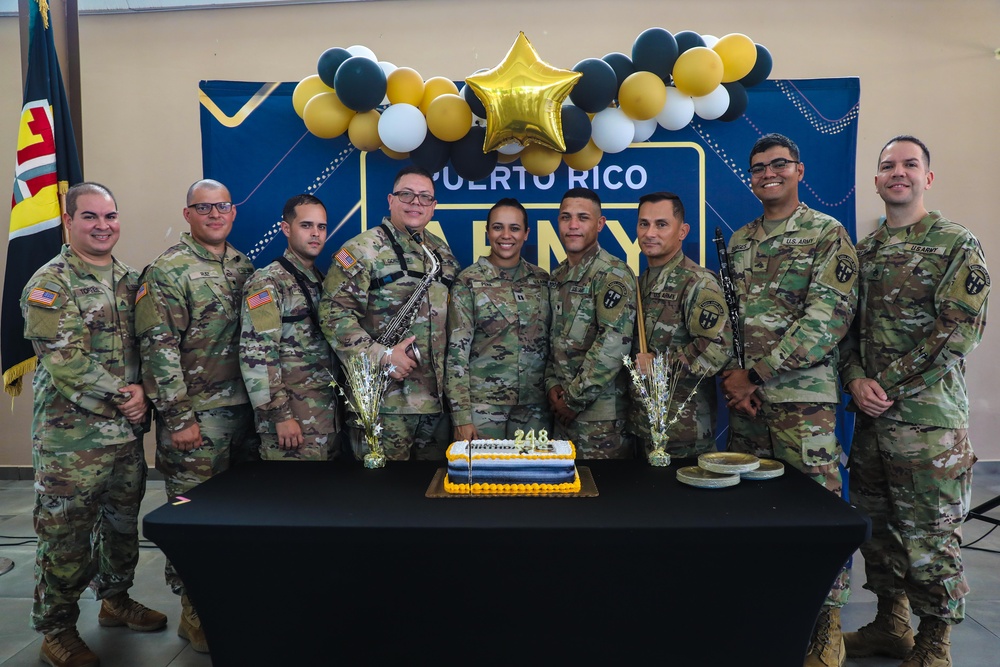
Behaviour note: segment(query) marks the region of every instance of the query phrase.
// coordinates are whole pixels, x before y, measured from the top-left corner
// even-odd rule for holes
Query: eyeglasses
[[[416,200],[423,206],[429,206],[435,202],[436,200],[434,196],[427,193],[422,193],[418,194],[408,190],[400,190],[391,194],[396,197],[402,202],[407,204],[412,203]]]
[[[782,158],[777,158],[768,163],[758,163],[751,166],[748,170],[751,175],[756,176],[762,175],[768,167],[774,173],[778,173],[782,171],[790,164],[800,164],[801,161]]]
[[[198,203],[190,205],[186,208],[193,208],[198,214],[207,215],[211,212],[213,207],[221,214],[225,214],[231,211],[233,207],[233,202],[216,202],[214,203]]]

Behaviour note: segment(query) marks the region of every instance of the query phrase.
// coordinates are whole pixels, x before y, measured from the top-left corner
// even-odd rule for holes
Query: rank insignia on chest
[[[970,295],[975,295],[980,293],[984,288],[990,284],[989,276],[984,266],[979,265],[970,266],[969,273],[966,279],[965,284],[966,292]]]
[[[251,310],[273,302],[273,300],[268,289],[264,289],[252,295],[247,298],[247,306]]]
[[[39,288],[35,288],[30,291],[27,301],[37,303],[47,306],[51,306],[57,297],[57,293],[52,291]]]
[[[857,271],[857,267],[853,258],[848,255],[838,255],[835,273],[837,280],[841,283],[846,283],[850,281]]]
[[[525,297],[522,292],[518,291],[515,291],[514,294],[516,301],[520,302],[524,302],[526,300]]]
[[[344,270],[351,268],[356,263],[356,259],[352,256],[350,252],[344,248],[343,248],[335,254],[334,259],[340,263]]]

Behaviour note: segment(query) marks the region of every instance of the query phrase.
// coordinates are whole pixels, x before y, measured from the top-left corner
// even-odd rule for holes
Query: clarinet
[[[732,275],[727,248],[723,236],[721,228],[717,227],[714,239],[717,249],[719,261],[719,274],[725,300],[728,308],[733,338],[733,355],[737,360],[741,369],[745,369],[744,346],[742,328],[739,313],[739,299]]]

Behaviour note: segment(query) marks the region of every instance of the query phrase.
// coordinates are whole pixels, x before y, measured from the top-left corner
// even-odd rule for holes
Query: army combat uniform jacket
[[[861,282],[859,314],[845,347],[841,378],[845,386],[854,379],[874,378],[894,403],[881,417],[903,422],[955,429],[968,427],[969,405],[965,377],[965,357],[980,343],[985,328],[990,279],[979,242],[968,230],[933,211],[906,230],[894,230],[884,225],[858,243]]]
[[[770,403],[803,402],[837,403],[840,399],[837,380],[838,344],[847,333],[857,306],[857,256],[845,228],[833,218],[801,204],[786,222],[767,234],[761,217],[737,230],[730,239],[728,247],[735,285],[739,296],[747,370],[753,368],[767,383],[757,391]]]
[[[276,423],[295,418],[306,435],[321,435],[336,432],[336,391],[332,385],[336,373],[336,360],[318,325],[318,307],[323,277],[314,267],[307,269],[292,251],[286,250],[282,258],[298,273],[299,279],[278,260],[256,271],[244,286],[240,348],[240,365],[250,401],[255,409],[258,433],[276,433]]]
[[[552,323],[550,331],[550,355],[545,378],[546,391],[558,385],[562,386],[567,406],[578,413],[578,421],[626,420],[627,380],[623,372],[623,357],[630,353],[635,322],[635,278],[627,265],[597,245],[575,267],[564,261],[552,272],[550,286],[550,300],[552,307]]]
[[[353,355],[366,353],[377,360],[388,348],[376,342],[392,319],[416,290],[430,264],[423,250],[409,235],[396,229],[385,217],[382,225],[370,229],[351,239],[336,253],[325,282],[320,307],[320,325],[330,344],[343,362]],[[440,265],[440,272],[419,304],[416,319],[405,338],[414,335],[423,360],[404,381],[393,381],[384,396],[381,412],[392,414],[433,414],[443,412],[444,371],[447,339],[447,316],[448,292],[461,267],[446,242],[425,230],[423,236],[426,247],[435,254]]]
[[[32,431],[34,448],[54,452],[78,451],[130,442],[140,436],[141,427],[132,425],[118,409],[128,398],[119,391],[124,385],[139,383],[140,365],[134,337],[134,303],[138,286],[138,273],[116,259],[112,262],[114,290],[97,277],[89,266],[68,245],[64,245],[59,255],[40,268],[27,283],[20,300],[25,323],[24,337],[31,341],[39,361],[33,384],[35,398]]]
[[[249,403],[239,366],[240,310],[244,284],[254,269],[247,257],[228,244],[221,260],[194,240],[189,232],[183,232],[180,241],[155,259],[144,272],[136,299],[136,326],[142,358],[144,387],[169,431],[174,432],[187,428],[196,423],[195,412]]]
[[[711,441],[716,417],[716,389],[714,377],[730,360],[732,341],[724,295],[714,274],[686,257],[681,250],[662,267],[650,267],[639,278],[648,353],[668,352],[671,366],[677,358],[690,370],[685,370],[674,391],[670,414],[674,414],[681,403],[691,398],[680,419],[669,431],[668,436],[674,442]],[[649,439],[649,423],[642,403],[634,397],[630,421],[632,432]],[[636,338],[632,347],[633,356],[639,352],[639,342]]]
[[[549,347],[550,312],[548,274],[540,268],[521,259],[516,267],[506,269],[497,267],[484,257],[460,273],[452,288],[448,319],[449,340],[446,388],[454,425],[472,424],[472,404],[505,405],[546,404],[544,379]]]

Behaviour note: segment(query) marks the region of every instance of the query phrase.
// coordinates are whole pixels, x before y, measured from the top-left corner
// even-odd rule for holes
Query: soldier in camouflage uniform
[[[261,458],[265,460],[327,460],[336,455],[337,401],[333,383],[336,373],[336,360],[319,327],[318,306],[324,275],[313,265],[327,238],[326,207],[315,196],[304,194],[289,198],[283,209],[281,228],[288,240],[288,248],[281,258],[254,273],[244,286],[240,364],[250,401],[255,409],[257,428],[261,441]]]
[[[38,536],[35,592],[31,620],[33,628],[45,634],[40,658],[52,666],[97,664],[98,660],[76,632],[79,596],[92,582],[102,603],[99,620],[102,626],[125,626],[145,632],[165,628],[167,617],[129,598],[139,553],[138,512],[144,494],[147,471],[141,441],[150,407],[139,378],[139,357],[134,338],[134,304],[138,283],[137,273],[111,255],[121,231],[114,195],[103,185],[84,182],[68,190],[63,218],[70,239],[59,255],[40,268],[29,281],[21,297],[26,339],[31,340],[39,364],[34,379],[34,411],[32,434],[36,497],[33,523]]]
[[[559,210],[559,235],[568,258],[551,273],[550,300],[552,307],[552,324],[550,330],[550,354],[545,377],[548,400],[555,417],[555,437],[574,441],[579,458],[627,458],[631,456],[631,443],[626,433],[628,379],[623,369],[623,358],[631,352],[636,309],[635,278],[628,266],[599,246],[598,235],[605,222],[598,195],[590,189],[574,188],[564,193]]]
[[[344,363],[353,355],[368,354],[394,367],[391,377],[395,380],[386,391],[381,409],[382,439],[388,460],[428,459],[441,461],[452,434],[444,408],[444,374],[446,349],[448,292],[460,268],[446,241],[425,230],[436,206],[432,176],[421,167],[409,166],[397,173],[392,193],[388,195],[390,215],[376,226],[349,240],[335,255],[326,279],[320,306],[320,324],[326,338]],[[415,303],[416,315],[405,339],[390,347],[379,342],[391,320],[399,314],[425,279],[430,283],[425,295]],[[355,455],[360,461],[368,451],[363,433],[349,413],[346,429]],[[432,279],[426,274],[434,267],[427,253],[432,253],[440,269]],[[411,351],[411,344],[416,346],[420,359]]]
[[[839,466],[842,451],[835,434],[839,390],[837,374],[838,346],[853,320],[857,302],[857,257],[845,228],[834,218],[811,209],[799,201],[798,184],[805,172],[796,144],[783,135],[769,134],[756,141],[750,156],[751,189],[764,205],[763,215],[736,231],[729,241],[730,262],[739,299],[747,369],[724,370],[722,387],[730,408],[730,450],[785,460],[839,496],[843,487]],[[810,646],[805,665],[840,665],[844,658],[839,611],[849,597],[849,571],[843,569],[823,606]]]
[[[551,430],[551,418],[545,394],[544,376],[549,347],[550,306],[547,272],[521,258],[521,250],[529,231],[527,212],[517,199],[501,199],[490,210],[487,220],[487,235],[491,249],[490,254],[461,272],[452,288],[448,319],[449,338],[446,392],[451,408],[455,441],[479,438],[513,438],[516,430]]]
[[[888,142],[880,154],[875,180],[876,190],[885,203],[886,223],[859,243],[861,305],[856,323],[843,347],[842,380],[852,399],[851,407],[859,411],[850,461],[852,500],[872,518],[872,537],[862,548],[868,588],[879,596],[876,621],[845,637],[849,656],[886,655],[905,659],[905,667],[950,665],[950,627],[964,619],[964,599],[969,590],[961,559],[961,524],[970,507],[974,454],[968,436],[969,404],[965,378],[965,357],[980,343],[985,327],[990,278],[979,242],[967,229],[924,207],[923,196],[934,180],[928,148],[913,136],[898,136]],[[909,605],[921,620],[915,642],[910,625]]]
[[[163,473],[168,497],[173,499],[216,474],[241,461],[258,458],[259,441],[253,424],[253,413],[239,369],[240,310],[244,284],[254,269],[248,258],[226,242],[237,212],[227,188],[217,181],[204,179],[191,185],[183,213],[191,231],[182,233],[180,242],[165,251],[145,269],[136,298],[136,330],[140,343],[144,387],[156,409],[157,469]],[[173,591],[182,596],[182,619],[177,634],[190,640],[195,651],[208,652],[198,615],[188,599],[182,582],[168,561],[165,578]]]
[[[632,352],[640,369],[648,368],[656,352],[667,352],[672,367],[679,360],[682,374],[677,383],[671,403],[671,416],[686,401],[686,406],[668,432],[667,452],[673,456],[688,457],[715,450],[714,429],[717,415],[715,376],[729,361],[732,342],[727,309],[721,287],[713,273],[687,258],[682,251],[682,243],[691,228],[684,220],[684,205],[675,193],[657,192],[642,196],[639,201],[637,232],[637,241],[650,267],[639,277],[639,283],[648,353],[640,353],[638,339],[633,341]],[[648,415],[634,388],[628,426],[647,455],[652,448]]]

